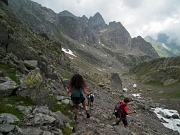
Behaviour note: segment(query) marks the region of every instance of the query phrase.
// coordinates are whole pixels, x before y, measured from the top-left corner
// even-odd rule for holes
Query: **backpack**
[[[95,101],[94,100],[94,96],[95,95],[91,94],[90,95],[91,102]]]
[[[118,101],[120,102],[116,103],[114,110],[114,114],[116,118],[121,118],[121,117],[126,115],[126,113],[124,109],[124,107],[127,105],[122,103],[124,102],[122,102]]]
[[[73,88],[71,92],[71,101],[72,99],[73,103],[78,104],[84,102],[85,98],[82,92],[82,91],[81,87],[80,89],[77,89]]]

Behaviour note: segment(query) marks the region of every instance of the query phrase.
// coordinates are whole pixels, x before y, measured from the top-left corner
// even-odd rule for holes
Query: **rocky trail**
[[[94,106],[90,111],[91,116],[90,119],[87,119],[85,113],[85,112],[81,105],[79,108],[79,112],[78,117],[79,124],[77,124],[77,129],[76,133],[71,134],[74,135],[125,135],[177,135],[180,133],[169,129],[165,127],[157,117],[156,115],[151,108],[160,107],[166,106],[164,105],[159,103],[155,103],[152,98],[146,98],[140,97],[142,98],[133,97],[132,94],[137,93],[138,93],[138,89],[134,89],[130,88],[132,89],[126,92],[113,91],[109,91],[105,89],[101,89],[94,91],[95,97]],[[118,125],[114,124],[116,119],[112,113],[113,113],[114,106],[117,101],[122,100],[124,96],[130,97],[133,101],[128,104],[130,110],[137,110],[137,113],[133,114],[132,114],[127,117],[129,125],[128,128],[124,128],[122,122]]]
[[[61,112],[59,111],[52,112],[47,106],[21,106],[18,102],[14,105],[10,104],[7,104],[4,106],[15,107],[24,114],[23,119],[19,120],[15,115],[7,113],[0,113],[0,135],[63,135],[63,127],[66,127],[72,131],[71,135],[179,135],[179,133],[170,129],[165,127],[161,122],[164,122],[163,119],[159,119],[151,108],[161,107],[164,108],[168,108],[174,104],[174,107],[178,106],[178,102],[171,102],[164,100],[161,103],[151,97],[147,97],[147,90],[141,90],[144,89],[139,86],[135,89],[131,86],[136,82],[132,79],[123,79],[123,84],[128,90],[124,92],[116,89],[111,89],[106,86],[96,86],[92,89],[90,88],[95,96],[94,105],[90,110],[89,106],[88,106],[91,117],[88,119],[81,104],[79,107],[78,116],[78,123],[75,128],[71,125],[74,120],[69,118]],[[121,121],[119,125],[114,124],[116,120],[113,114],[113,110],[115,105],[118,101],[123,100],[124,97],[129,97],[131,101],[128,105],[129,110],[137,110],[137,113],[132,114],[127,116],[129,126],[125,129]],[[65,94],[63,95],[57,96],[58,103],[60,106],[65,104],[71,108],[73,107],[70,101],[69,95]],[[131,94],[137,94],[141,92],[141,98],[135,97]],[[73,116],[73,109],[67,109]],[[146,93],[146,97],[143,97],[144,93]],[[180,119],[178,115],[175,119]],[[166,116],[170,119],[173,117]],[[179,108],[176,109],[179,110]]]

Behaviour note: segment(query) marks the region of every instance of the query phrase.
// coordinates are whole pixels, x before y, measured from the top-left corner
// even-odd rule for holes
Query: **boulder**
[[[110,84],[113,89],[123,90],[122,89],[122,82],[118,74],[116,73],[112,73],[111,75]]]
[[[8,133],[12,131],[14,131],[15,127],[15,125],[4,124],[0,124],[0,133]]]
[[[33,70],[31,69],[35,69],[37,66],[37,60],[24,60],[24,63],[27,68]]]
[[[5,123],[9,124],[19,122],[19,120],[15,115],[7,113],[1,113],[0,116],[0,123],[7,124]]]
[[[19,86],[13,81],[8,77],[2,78],[4,77],[0,77],[0,95],[4,95],[8,96],[12,94],[15,90],[17,90]]]
[[[36,69],[34,70],[33,70],[30,72],[28,74],[24,80],[23,81],[21,87],[23,90],[29,90],[33,88],[37,88],[42,82],[42,77],[40,73],[40,70]]]

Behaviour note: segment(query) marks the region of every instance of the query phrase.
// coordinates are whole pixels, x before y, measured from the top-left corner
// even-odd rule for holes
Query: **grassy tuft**
[[[162,82],[150,81],[149,82],[145,82],[146,85],[150,85],[156,87],[163,87],[164,86]]]
[[[18,105],[26,106],[30,106],[34,105],[31,101],[26,98],[15,96],[0,96],[0,107],[1,105],[0,109],[0,113],[9,113],[13,114],[19,118],[20,119],[22,119],[24,115],[25,114],[23,114],[15,107]]]
[[[70,135],[72,132],[70,128],[66,126],[65,125],[62,129],[63,135]]]
[[[70,110],[72,110],[72,107],[70,105],[60,104],[60,105],[56,103],[59,101],[55,101],[51,108],[50,107],[51,111],[56,112],[57,111],[61,111],[61,113],[62,113],[71,118],[72,118],[72,113],[71,115]]]
[[[3,71],[7,72],[7,76],[10,78],[19,85],[20,85],[20,81],[16,76],[15,72],[9,67],[5,65],[0,63],[0,69],[5,70]]]

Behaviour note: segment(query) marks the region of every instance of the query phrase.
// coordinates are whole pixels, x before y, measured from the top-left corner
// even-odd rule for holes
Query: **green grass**
[[[15,107],[19,105],[26,106],[30,106],[34,105],[31,101],[26,98],[15,96],[0,96],[0,113],[10,113],[15,115],[16,116],[20,119],[22,119],[24,115],[24,114],[21,113],[21,112]]]
[[[71,118],[72,118],[72,114],[68,111],[72,110],[72,107],[69,105],[61,104],[57,104],[58,101],[55,101],[51,108],[50,107],[51,111],[55,112],[58,111],[62,111],[60,112],[67,116]]]
[[[152,81],[144,83],[146,87],[148,84],[148,87],[151,86],[151,89],[155,91],[154,92],[150,94],[149,95],[155,98],[161,98],[176,99],[180,99],[180,82],[177,82],[173,84],[169,85],[163,85],[163,83],[159,82]],[[159,94],[156,93],[159,91],[163,91],[163,93]]]
[[[15,72],[9,67],[5,65],[0,63],[0,69],[5,70],[3,71],[7,72],[7,76],[10,78],[19,85],[20,85],[20,81],[16,76]]]
[[[168,92],[167,93],[167,94],[169,97],[175,99],[173,98],[178,99],[180,99],[180,89],[176,90]]]
[[[150,82],[145,82],[145,85],[150,85],[156,87],[164,87],[163,83],[154,81],[148,81]]]
[[[65,126],[62,128],[63,135],[70,135],[72,133],[70,128]]]

